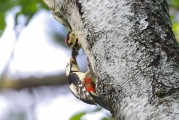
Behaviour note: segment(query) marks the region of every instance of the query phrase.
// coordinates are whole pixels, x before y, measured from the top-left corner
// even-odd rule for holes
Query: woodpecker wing
[[[80,81],[78,76],[74,73],[70,74],[68,77],[69,87],[74,96],[80,100],[88,104],[96,105],[96,103],[90,95],[88,91],[86,89],[83,83]]]

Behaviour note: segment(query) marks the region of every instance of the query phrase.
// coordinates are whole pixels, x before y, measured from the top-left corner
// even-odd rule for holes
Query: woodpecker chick
[[[96,103],[90,95],[89,93],[95,94],[96,90],[95,92],[95,85],[90,76],[90,75],[89,71],[85,72],[86,73],[81,72],[79,68],[75,59],[74,58],[70,58],[70,62],[67,64],[66,69],[66,74],[68,78],[69,88],[75,97],[84,102],[88,104],[94,105],[98,105]]]
[[[79,42],[74,30],[70,30],[67,35],[65,41],[66,45],[72,49],[74,48],[76,51],[77,53],[79,49],[80,49],[81,45]]]

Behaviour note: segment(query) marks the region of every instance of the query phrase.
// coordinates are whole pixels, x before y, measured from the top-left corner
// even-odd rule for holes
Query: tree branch
[[[26,88],[36,87],[41,86],[48,86],[63,85],[67,84],[66,76],[64,74],[62,75],[51,76],[41,77],[43,78],[30,77],[23,79],[13,80],[9,78],[4,77],[7,78],[3,80],[0,88],[1,90],[6,89],[13,89],[20,90]]]
[[[96,86],[98,97],[102,99],[106,106],[102,106],[110,111],[115,119],[121,119],[125,120],[134,119],[166,119],[179,118],[177,110],[179,108],[179,104],[177,103],[179,83],[179,49],[178,51],[176,40],[171,29],[171,23],[168,12],[168,6],[166,0],[149,0],[145,1],[141,0],[134,0],[130,1],[122,0],[117,0],[113,1],[109,0],[103,1],[91,0],[85,1],[81,0],[44,0],[44,2],[50,7],[55,18],[60,22],[57,18],[65,22],[68,21],[69,25],[76,33],[79,40],[91,63],[94,72],[97,78],[98,78]],[[54,8],[51,8],[47,2],[53,1],[56,5],[55,10],[58,14],[54,14]],[[162,93],[162,98],[156,95]],[[172,94],[173,88],[175,92]],[[59,13],[61,17],[58,17]]]

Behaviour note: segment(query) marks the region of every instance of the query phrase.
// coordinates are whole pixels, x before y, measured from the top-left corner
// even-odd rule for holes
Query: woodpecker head
[[[72,49],[76,51],[73,52],[78,53],[79,48],[80,50],[81,44],[79,42],[74,30],[70,30],[67,35],[65,41],[66,45]]]
[[[72,49],[74,45],[76,40],[76,36],[74,31],[72,30],[70,30],[67,35],[65,41],[66,45]]]
[[[67,63],[66,70],[66,76],[70,76],[69,75],[74,72],[79,72],[80,70],[77,63],[75,59],[71,57],[69,63]]]

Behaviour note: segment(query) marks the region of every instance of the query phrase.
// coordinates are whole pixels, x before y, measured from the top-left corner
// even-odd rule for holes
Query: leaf
[[[5,15],[4,14],[0,12],[0,29],[3,31],[4,30],[6,25],[5,20]]]
[[[103,118],[101,119],[103,120],[108,120],[110,119],[105,117]]]
[[[174,7],[179,8],[179,0],[169,0],[168,2],[170,3],[168,4]]]
[[[4,30],[6,26],[5,21],[5,15],[7,12],[15,7],[21,7],[21,9],[16,15],[14,19],[15,19],[15,26],[14,26],[15,28],[17,24],[18,26],[18,20],[17,22],[19,15],[23,15],[27,17],[26,25],[28,24],[31,19],[40,9],[44,9],[48,10],[48,8],[42,0],[0,0],[0,29],[3,30]]]
[[[1,0],[0,3],[0,29],[3,30],[4,30],[5,26],[6,26],[5,19],[5,14],[8,10],[12,9],[13,5],[14,7],[13,3],[14,5],[13,1],[10,5],[9,2],[11,0]]]
[[[103,118],[101,119],[103,120],[115,120],[111,117],[105,117]]]
[[[92,111],[90,112],[97,112],[102,110],[104,108],[98,107]]]
[[[70,120],[80,120],[82,116],[86,114],[86,112],[82,112],[78,113],[71,117]]]
[[[0,29],[0,38],[2,36],[3,32],[4,31]]]

